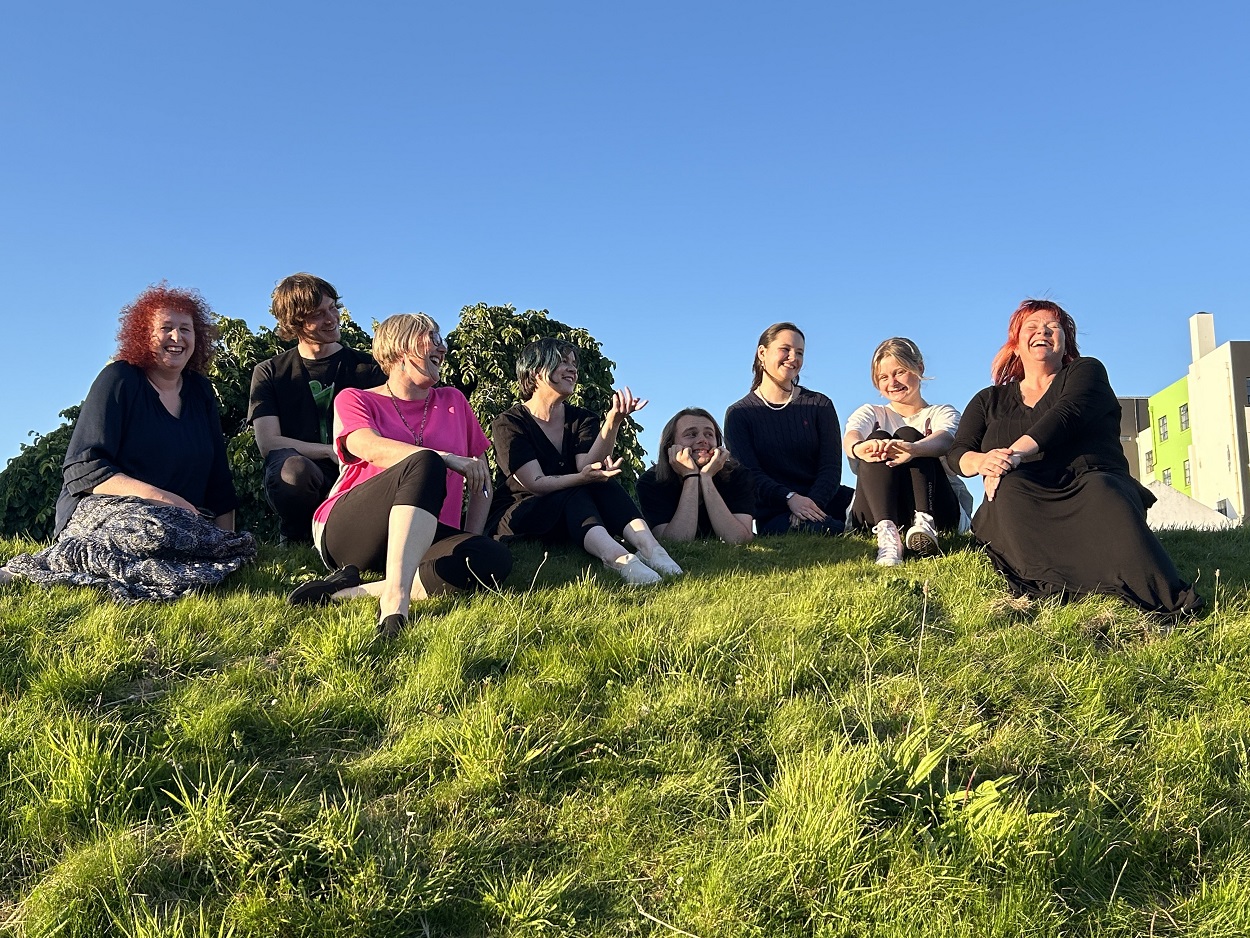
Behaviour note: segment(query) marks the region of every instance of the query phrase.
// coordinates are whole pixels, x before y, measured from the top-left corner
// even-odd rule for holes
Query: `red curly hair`
[[[1009,320],[1007,340],[994,357],[991,367],[991,376],[994,384],[1002,385],[1021,380],[1024,375],[1023,365],[1016,351],[1024,320],[1033,313],[1044,312],[1054,315],[1061,324],[1065,340],[1062,361],[1065,365],[1080,356],[1074,319],[1061,307],[1050,300],[1024,299]]]
[[[207,303],[196,290],[170,287],[166,281],[147,287],[133,302],[122,309],[119,321],[117,358],[144,369],[151,367],[155,362],[152,334],[153,321],[158,312],[165,309],[186,314],[192,318],[195,338],[195,347],[187,365],[189,370],[204,374],[216,352],[217,330],[213,322],[214,315]]]

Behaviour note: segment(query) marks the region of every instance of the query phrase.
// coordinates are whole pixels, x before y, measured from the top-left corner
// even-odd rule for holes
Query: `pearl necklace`
[[[789,395],[785,402],[781,404],[775,404],[763,396],[757,387],[755,392],[758,398],[770,409],[774,411],[780,411],[785,409],[794,400],[797,390],[797,385],[792,385]]]
[[[398,401],[391,388],[388,381],[386,386],[396,412],[402,422],[412,437],[414,445],[419,447],[423,446],[423,439],[432,396],[433,388],[430,388],[424,402],[420,430],[415,432],[403,414],[399,406]]]

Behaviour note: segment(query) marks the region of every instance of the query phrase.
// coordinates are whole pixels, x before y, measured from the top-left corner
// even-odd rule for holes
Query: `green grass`
[[[1250,920],[1250,531],[1169,534],[1164,541],[1210,602],[1205,617],[1173,627],[1106,598],[1066,605],[1013,603],[984,557],[950,542],[948,555],[883,571],[865,539],[793,537],[734,548],[706,543],[672,550],[690,575],[652,590],[631,590],[574,555],[522,550],[509,588],[496,595],[430,601],[398,641],[375,644],[369,599],[304,613],[284,605],[288,584],[319,569],[312,552],[271,549],[215,593],[165,606],[116,607],[90,592],[13,584],[0,592],[0,933],[27,936],[363,936],[457,935],[932,936],[1246,936]],[[30,546],[0,541],[0,558]]]

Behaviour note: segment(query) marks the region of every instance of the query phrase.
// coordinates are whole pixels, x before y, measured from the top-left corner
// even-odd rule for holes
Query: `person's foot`
[[[604,561],[605,567],[618,573],[627,584],[634,585],[651,585],[662,581],[661,575],[650,567],[639,557],[635,554],[627,553],[611,561]]]
[[[376,634],[378,638],[388,640],[396,638],[407,624],[407,617],[399,613],[395,613],[384,617],[377,623]]]
[[[924,556],[929,556],[940,553],[940,548],[938,542],[938,534],[935,528],[932,515],[926,512],[916,511],[913,525],[907,530],[905,538],[905,545],[907,549]]]
[[[288,596],[288,603],[292,605],[323,605],[329,603],[336,592],[361,585],[358,568],[353,565],[347,565],[335,571],[322,579],[311,580],[296,587]]]
[[[663,547],[657,544],[650,552],[638,551],[636,555],[648,567],[662,576],[669,576],[674,577],[682,575],[684,571],[671,557]]]
[[[896,566],[902,564],[903,554],[903,544],[897,527],[893,521],[885,520],[872,527],[872,532],[877,535],[878,550],[876,564],[880,566]]]

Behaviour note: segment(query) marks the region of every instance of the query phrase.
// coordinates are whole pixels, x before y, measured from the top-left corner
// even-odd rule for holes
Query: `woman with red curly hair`
[[[237,497],[230,473],[214,390],[204,374],[213,355],[216,335],[211,311],[199,293],[162,284],[149,287],[121,312],[118,355],[97,377],[83,403],[65,457],[62,489],[56,504],[55,544],[36,555],[15,558],[4,569],[44,584],[55,582],[105,586],[119,599],[170,598],[219,579],[255,554],[251,535],[233,535]]]
[[[1073,318],[1055,302],[1027,298],[1010,317],[1007,340],[992,363],[993,386],[980,391],[966,407],[947,459],[949,467],[965,476],[981,475],[987,496],[973,518],[972,531],[1016,595],[1076,597],[1091,593],[1116,594],[1141,609],[1175,615],[1195,612],[1203,604],[1146,524],[1146,511],[1156,499],[1132,477],[1119,440],[1121,409],[1101,361],[1080,355]]]

